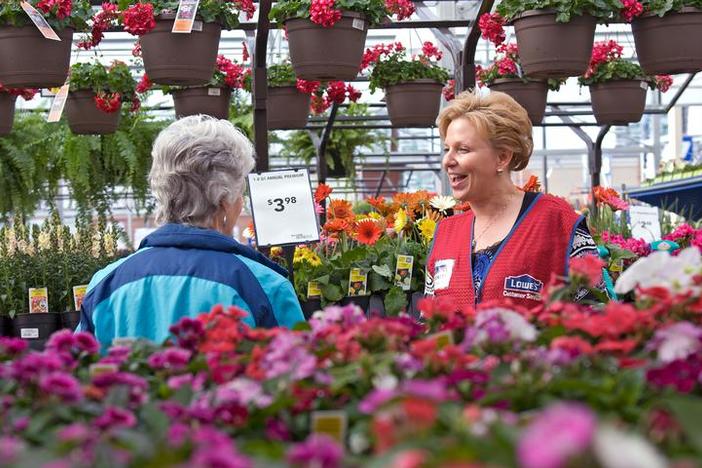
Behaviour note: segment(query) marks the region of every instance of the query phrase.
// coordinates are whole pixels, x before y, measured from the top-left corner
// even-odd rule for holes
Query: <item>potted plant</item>
[[[497,48],[497,54],[493,63],[486,68],[476,65],[476,76],[479,86],[486,86],[492,91],[504,92],[516,100],[527,112],[533,124],[540,124],[544,117],[549,89],[558,90],[563,80],[551,79],[534,79],[526,77],[521,66],[517,44],[499,44]]]
[[[116,9],[112,4],[103,5],[103,10],[97,13],[93,25],[92,40],[86,42],[86,47],[97,45],[104,31],[119,23],[129,33],[139,37],[145,70],[151,81],[157,84],[183,86],[206,85],[212,78],[212,74],[216,66],[221,29],[235,29],[239,24],[239,15],[242,11],[249,20],[256,9],[251,0],[232,1],[226,0],[202,0],[199,4],[195,23],[190,34],[175,34],[171,32],[180,0],[118,0]]]
[[[27,89],[7,88],[0,84],[0,136],[9,134],[12,130],[14,118],[16,100],[19,95],[25,100],[31,100],[36,94],[39,91],[35,89]]]
[[[268,87],[267,94],[267,120],[269,129],[297,129],[306,127],[310,111],[311,95],[316,92],[320,85],[319,81],[308,81],[297,78],[292,66],[288,61],[283,63],[270,66],[267,70]]]
[[[370,76],[370,89],[372,93],[378,88],[384,88],[388,113],[393,125],[422,127],[434,125],[440,107],[442,90],[449,78],[449,72],[435,62],[441,59],[443,53],[430,42],[424,42],[421,53],[407,60],[407,50],[400,42],[392,44],[379,44],[364,53],[362,68],[373,67]]]
[[[140,103],[135,93],[136,82],[132,76],[129,68],[124,62],[116,61],[107,67],[96,61],[91,63],[77,63],[71,67],[69,81],[70,85],[68,99],[66,105],[66,118],[72,132],[76,134],[111,134],[117,130],[123,103],[129,103],[132,109],[138,109]]]
[[[608,22],[614,15],[618,14],[621,4],[619,0],[586,0],[578,1],[546,0],[503,0],[497,7],[498,14],[487,17],[481,17],[481,21],[495,23],[488,28],[492,33],[493,39],[504,38],[504,33],[500,33],[503,23],[508,22],[514,25],[523,67],[526,75],[536,78],[555,78],[581,75],[585,72],[591,54],[596,24]]]
[[[626,21],[631,21],[633,35],[638,59],[644,71],[649,75],[666,74],[693,73],[702,70],[702,50],[698,39],[702,34],[702,3],[698,0],[680,0],[672,1],[650,0],[628,0],[620,15]]]
[[[368,28],[370,26],[382,23],[388,15],[395,15],[400,20],[407,18],[416,10],[411,0],[397,0],[385,2],[378,0],[281,0],[271,10],[269,17],[285,29],[288,37],[291,61],[297,77],[307,80],[331,81],[336,80],[348,81],[354,79],[358,73]]]
[[[21,0],[4,0],[0,5],[0,83],[13,88],[49,88],[63,85],[68,74],[73,33],[77,31],[87,30],[87,22],[91,16],[92,12],[89,0],[63,0],[57,1],[27,0],[46,20],[61,40],[57,41],[45,38],[21,7]]]
[[[229,115],[232,91],[242,90],[251,91],[251,69],[219,54],[217,61],[217,67],[208,84],[204,86],[186,87],[177,87],[161,86],[163,92],[173,96],[176,118],[180,118],[191,115],[204,114],[220,119],[228,119]],[[149,88],[151,84],[148,75],[144,75],[138,90],[142,93]]]
[[[638,64],[626,60],[621,57],[623,47],[613,40],[595,43],[589,68],[583,76],[579,78],[580,86],[589,86],[591,96],[593,111],[598,124],[621,125],[639,121],[642,117],[646,101],[646,92],[648,88],[660,90],[664,92],[668,90],[672,84],[672,79],[669,75],[647,76]]]

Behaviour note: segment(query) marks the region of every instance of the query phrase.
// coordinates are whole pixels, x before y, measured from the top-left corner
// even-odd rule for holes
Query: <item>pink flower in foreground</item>
[[[597,286],[602,280],[602,270],[606,264],[600,259],[593,255],[586,255],[582,257],[572,258],[570,261],[570,270],[572,275],[587,278],[588,286]]]

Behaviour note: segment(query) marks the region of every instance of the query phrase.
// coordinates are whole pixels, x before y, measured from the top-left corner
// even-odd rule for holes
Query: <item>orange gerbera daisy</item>
[[[350,231],[350,226],[347,220],[338,218],[330,220],[326,222],[323,228],[325,231],[331,234],[335,233],[346,232]]]
[[[332,193],[333,189],[329,186],[321,182],[315,190],[314,198],[317,203],[321,203],[321,201],[325,199]]]
[[[337,199],[331,199],[327,211],[327,215],[329,219],[343,219],[352,220],[355,216],[353,212],[351,203],[345,200]]]
[[[385,208],[386,204],[385,198],[383,196],[380,196],[376,197],[369,197],[366,199],[367,203],[376,209],[380,211]]]
[[[529,179],[526,183],[521,189],[522,191],[527,192],[539,192],[541,189],[541,185],[536,175],[531,175]]]
[[[366,219],[357,223],[356,228],[356,240],[360,243],[368,245],[374,245],[379,239],[382,233],[382,231],[378,225],[374,220],[370,219]]]

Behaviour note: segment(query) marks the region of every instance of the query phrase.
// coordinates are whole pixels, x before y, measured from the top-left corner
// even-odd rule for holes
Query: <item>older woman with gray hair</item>
[[[141,337],[160,342],[168,337],[170,326],[185,316],[193,317],[217,304],[239,307],[248,314],[242,320],[252,327],[291,326],[304,318],[286,271],[254,250],[235,241],[232,232],[242,209],[246,175],[255,167],[252,143],[229,122],[204,116],[191,116],[175,122],[161,132],[154,143],[150,183],[158,204],[157,220],[164,225],[144,239],[135,253],[110,265],[93,276],[83,303],[79,329],[93,332],[104,347],[119,337]]]

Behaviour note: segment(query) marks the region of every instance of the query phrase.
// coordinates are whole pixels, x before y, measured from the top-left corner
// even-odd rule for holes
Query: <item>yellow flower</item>
[[[295,264],[300,263],[305,260],[306,256],[307,256],[307,252],[310,252],[309,248],[305,247],[297,247],[295,250],[294,254],[293,263]]]
[[[271,246],[270,254],[272,257],[275,256],[281,256],[283,255],[283,251],[282,247],[276,246],[272,247]]]
[[[311,251],[310,251],[306,259],[305,260],[312,266],[317,267],[315,266],[320,266],[322,263],[320,258],[315,252]]]
[[[383,218],[381,214],[377,212],[370,212],[366,215],[370,218],[371,218],[375,220],[379,220]]]
[[[437,225],[436,221],[430,218],[422,218],[417,224],[418,227],[422,236],[427,242],[433,240],[435,230]]]
[[[408,219],[407,213],[401,208],[395,215],[394,228],[395,232],[400,233],[405,227],[407,225]]]

